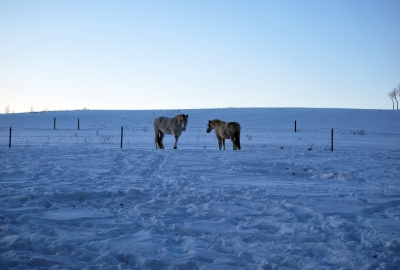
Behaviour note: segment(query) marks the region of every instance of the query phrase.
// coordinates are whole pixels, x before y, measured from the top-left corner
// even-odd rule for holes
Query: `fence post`
[[[123,125],[121,128],[121,142],[120,146],[122,149],[123,143]]]
[[[54,118],[54,131],[56,128],[56,118]]]
[[[12,128],[10,127],[9,141],[9,148],[11,148],[12,132]]]
[[[297,132],[297,124],[295,119],[295,125],[294,132]]]
[[[78,117],[78,130],[80,130],[80,121]]]
[[[332,127],[331,134],[331,151],[333,151],[334,145],[333,147],[334,144],[334,139],[333,138],[334,132]]]

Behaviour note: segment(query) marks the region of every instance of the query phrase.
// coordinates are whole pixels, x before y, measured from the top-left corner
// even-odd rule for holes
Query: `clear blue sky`
[[[400,83],[400,0],[330,0],[302,1],[298,0],[254,1],[88,1],[0,1],[0,114],[8,105],[13,112],[52,110],[97,109],[171,109],[249,107],[313,107],[391,109],[392,103],[386,94]]]

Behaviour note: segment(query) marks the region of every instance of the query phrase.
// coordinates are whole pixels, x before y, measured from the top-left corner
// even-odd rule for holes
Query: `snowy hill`
[[[400,116],[397,111],[295,108],[234,108],[230,109],[120,111],[71,111],[0,115],[0,269],[92,269],[390,269],[398,269],[400,265]],[[180,113],[189,114],[188,128],[179,139],[178,150],[173,150],[173,137],[167,134],[164,141],[165,150],[155,150],[151,120],[159,116],[171,117]],[[241,151],[233,151],[231,142],[227,140],[227,150],[219,151],[214,132],[206,134],[207,122],[216,118],[227,121],[238,121],[242,126]],[[334,151],[331,151],[332,128],[334,132]],[[10,126],[12,130],[11,149],[9,145]],[[121,149],[121,127],[123,132]]]

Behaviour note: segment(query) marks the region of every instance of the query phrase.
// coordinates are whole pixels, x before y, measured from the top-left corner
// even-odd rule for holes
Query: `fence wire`
[[[122,137],[122,148],[155,148],[154,136],[152,126],[123,126],[123,133],[121,134],[121,126],[109,126],[90,128],[38,128],[17,126],[11,128],[11,147],[71,147],[75,146],[110,147],[121,147],[121,135]],[[271,129],[255,127],[242,128],[241,137],[242,149],[249,148],[271,148],[300,147],[308,149],[320,148],[326,150],[331,148],[331,128],[307,129],[298,128],[296,132],[292,129]],[[334,148],[359,148],[368,146],[392,149],[400,147],[400,134],[373,132],[362,130],[334,129]],[[207,134],[205,127],[193,126],[179,137],[178,148],[216,148],[217,142],[214,132]],[[10,128],[0,126],[0,148],[10,147]],[[166,147],[173,145],[173,136],[166,135],[163,140]],[[229,142],[226,143],[228,149]]]

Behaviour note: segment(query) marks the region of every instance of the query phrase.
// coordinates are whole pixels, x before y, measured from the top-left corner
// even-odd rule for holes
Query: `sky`
[[[98,1],[0,1],[0,113],[4,113],[6,108],[11,112],[88,109],[121,110],[219,108],[236,107],[292,107],[392,109],[392,103],[387,94],[400,83],[400,0],[371,1],[367,0],[301,1],[290,0],[268,1]]]

